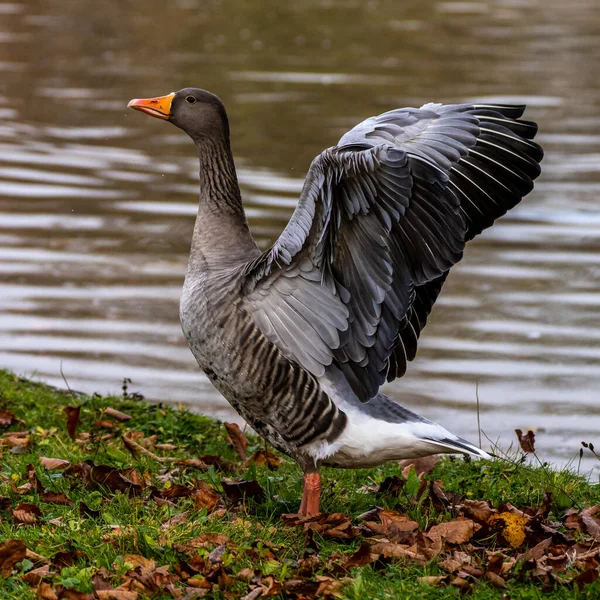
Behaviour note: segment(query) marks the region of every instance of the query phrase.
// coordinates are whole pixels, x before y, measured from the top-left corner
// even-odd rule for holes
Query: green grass
[[[25,423],[16,423],[0,432],[30,431],[28,447],[0,446],[0,496],[4,497],[0,514],[0,546],[8,539],[23,539],[28,549],[49,559],[64,551],[73,558],[73,565],[53,567],[57,574],[50,581],[55,588],[92,594],[96,573],[103,568],[111,585],[120,585],[132,567],[125,555],[138,555],[154,560],[157,567],[169,564],[171,574],[192,556],[181,551],[183,545],[203,534],[216,533],[231,537],[220,559],[234,579],[220,592],[216,585],[207,598],[243,597],[248,591],[248,583],[233,576],[243,569],[252,569],[281,583],[298,577],[298,561],[315,551],[322,565],[336,555],[349,556],[360,546],[361,536],[351,540],[327,539],[316,532],[307,550],[304,531],[282,525],[281,515],[297,512],[301,493],[301,471],[286,456],[277,471],[253,465],[245,469],[231,447],[221,422],[164,405],[152,405],[131,397],[74,396],[0,371],[0,409],[8,409]],[[487,462],[448,458],[440,461],[428,479],[444,481],[445,490],[472,499],[490,500],[494,506],[508,502],[518,506],[540,506],[547,490],[553,497],[551,519],[560,520],[568,507],[582,508],[600,503],[600,485],[566,470],[527,466],[516,453],[511,459]],[[419,481],[413,471],[399,494],[376,494],[364,488],[399,473],[398,464],[391,463],[373,470],[324,470],[323,511],[348,514],[353,519],[377,505],[405,513],[423,528],[454,518],[448,512],[434,507],[426,495],[418,498]],[[336,596],[353,599],[378,598],[459,598],[463,593],[452,585],[438,588],[417,582],[418,577],[443,574],[435,559],[425,564],[396,561],[353,568]],[[209,515],[205,508],[195,509],[192,497],[157,503],[151,495],[178,484],[189,487],[200,479],[219,491],[223,474],[214,468],[199,470],[175,465],[174,460],[191,458],[215,454],[238,464],[238,471],[228,477],[257,480],[265,491],[267,499],[238,506],[226,502],[226,509]],[[70,477],[58,470],[47,471],[40,463],[40,457],[64,459],[76,464],[87,460],[119,469],[135,469],[147,486],[138,498],[105,487],[86,484],[82,478]],[[581,589],[568,584],[546,590],[526,577],[507,581],[508,588],[500,591],[484,580],[475,584],[469,596],[475,599],[509,598],[600,598],[600,580]],[[36,589],[22,579],[23,574],[40,565],[28,558],[17,565],[13,575],[0,580],[0,599],[36,598]],[[144,454],[132,455],[123,444],[121,434],[140,431],[147,438],[156,435],[158,444],[173,444],[177,449],[150,449],[162,462]],[[38,491],[18,489],[28,482],[26,466],[32,464],[43,489],[66,494],[73,505],[45,503]],[[11,512],[19,503],[38,504],[42,514],[34,525],[17,524]],[[67,432],[65,406],[82,406],[78,430],[86,439],[72,441]],[[115,423],[114,430],[96,426],[107,406],[131,415],[131,420]],[[139,598],[173,598],[159,586],[155,591],[140,590]],[[261,439],[251,436],[248,455],[265,447]],[[164,523],[187,510],[189,515],[169,528]],[[198,549],[197,555],[207,560],[212,547]],[[92,517],[80,511],[82,502],[92,511]],[[314,580],[320,569],[305,578]]]

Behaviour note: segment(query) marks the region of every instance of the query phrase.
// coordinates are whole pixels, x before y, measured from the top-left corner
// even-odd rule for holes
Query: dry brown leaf
[[[51,585],[45,582],[41,582],[36,593],[36,597],[42,600],[59,600],[57,595],[55,591]]]
[[[249,467],[253,462],[257,466],[266,466],[270,470],[275,470],[279,467],[282,462],[282,459],[273,453],[267,450],[262,449],[257,451],[251,456],[245,460],[244,465],[245,468]]]
[[[461,508],[462,508],[466,516],[480,523],[487,523],[491,515],[497,512],[491,505],[489,501],[464,500]]]
[[[429,585],[434,586],[438,586],[447,581],[447,576],[424,576],[422,577],[417,577],[417,581],[420,583]]]
[[[373,561],[373,557],[371,551],[371,547],[369,543],[364,540],[356,551],[344,564],[345,567],[357,567],[372,563]]]
[[[99,600],[137,600],[138,596],[137,592],[129,590],[119,589],[118,588],[111,590],[98,590],[95,592]]]
[[[214,509],[221,499],[221,495],[210,487],[206,482],[199,481],[196,486],[196,492],[194,496],[194,506],[196,510],[201,510],[205,508],[210,512]]]
[[[435,542],[443,540],[452,544],[463,544],[470,540],[474,534],[482,527],[470,519],[460,517],[453,521],[443,523],[434,526],[425,534],[428,538]]]
[[[132,481],[123,475],[118,469],[104,465],[96,465],[91,468],[89,474],[90,480],[97,485],[103,485],[107,487],[112,491],[130,492],[133,495],[139,495],[142,491],[142,486]]]
[[[0,576],[6,578],[10,576],[16,563],[21,562],[26,556],[26,546],[23,540],[8,539],[4,544],[0,545]]]
[[[41,515],[41,510],[37,505],[26,503],[19,503],[16,508],[12,510],[12,515],[15,522],[27,525],[32,525],[36,523]]]
[[[50,578],[55,575],[56,575],[56,571],[50,571],[50,565],[44,565],[26,573],[22,575],[22,579],[31,586],[36,586],[40,584],[42,580],[46,578]]]
[[[228,440],[242,461],[246,459],[246,452],[248,444],[247,438],[236,423],[224,423],[224,425],[228,435]]]
[[[374,554],[378,554],[383,556],[386,558],[399,559],[408,558],[424,564],[429,560],[418,548],[416,544],[409,546],[387,542],[378,542],[372,545],[371,552]]]
[[[168,529],[176,525],[186,521],[189,516],[190,512],[189,510],[178,514],[170,518],[161,525],[161,529]]]
[[[583,523],[587,531],[596,541],[600,541],[600,519],[595,516],[600,510],[600,505],[596,505],[596,506],[582,510],[580,514]]]
[[[133,434],[136,432],[128,432],[120,436],[126,449],[135,457],[139,455],[143,455],[149,458],[158,462],[165,462],[168,460],[167,458],[159,457],[149,450],[137,442],[135,440]]]
[[[133,417],[110,407],[104,408],[104,415],[111,417],[120,421],[128,421]]]
[[[38,493],[43,491],[44,487],[40,481],[38,477],[34,467],[31,463],[26,466],[26,475],[29,482],[31,486],[31,490]]]
[[[402,470],[402,475],[407,478],[411,467],[415,468],[416,473],[419,477],[425,474],[427,474],[433,471],[439,459],[439,455],[433,455],[419,458],[400,460],[399,465]]]
[[[290,594],[302,597],[314,598],[319,588],[319,582],[315,581],[295,579],[297,580],[289,580],[284,582],[283,586],[284,595],[289,595]]]
[[[42,457],[40,457],[39,460],[43,467],[48,470],[56,470],[65,468],[71,465],[69,461],[61,459]]]
[[[81,406],[77,407],[68,406],[64,408],[64,412],[67,416],[67,431],[72,440],[74,440],[76,436],[76,429],[79,424],[80,420],[80,416]]]
[[[506,583],[504,579],[499,575],[493,572],[488,571],[486,574],[486,578],[496,587],[500,589],[507,588]]]
[[[173,483],[156,493],[157,496],[164,499],[172,500],[184,497],[191,497],[194,493],[194,489],[177,483]]]
[[[195,554],[199,548],[204,548],[208,549],[223,545],[227,546],[231,546],[231,539],[227,536],[215,533],[207,533],[199,536],[182,544],[174,544],[174,548],[179,551],[185,553]]]
[[[157,443],[153,446],[157,449],[165,451],[172,451],[177,450],[178,446],[168,443]]]
[[[5,428],[9,427],[15,423],[20,422],[25,423],[19,419],[15,416],[13,412],[7,409],[0,409],[0,427]]]
[[[35,564],[46,564],[50,562],[49,559],[28,549],[26,551],[25,557]]]
[[[139,567],[143,573],[148,573],[154,570],[156,566],[154,559],[149,559],[137,554],[126,554],[124,557],[126,563],[132,565],[134,569]]]
[[[600,571],[596,568],[594,569],[589,569],[581,573],[572,580],[577,586],[580,591],[587,585],[593,583],[597,580],[600,575]]]
[[[463,563],[453,558],[449,557],[439,563],[439,567],[448,573],[453,574],[459,571],[463,567]]]
[[[58,493],[50,491],[41,493],[41,497],[42,501],[47,503],[54,504],[62,505],[73,506],[73,502],[62,492]]]
[[[526,434],[523,434],[522,430],[518,429],[514,429],[516,434],[521,448],[525,453],[535,453],[535,434],[532,430],[528,430]]]
[[[524,562],[530,560],[537,560],[541,558],[548,550],[552,544],[552,538],[550,537],[543,540],[533,547],[528,550],[520,559]]]
[[[94,426],[98,428],[111,430],[118,429],[118,425],[114,422],[106,419],[99,419],[94,422]]]
[[[253,480],[233,480],[223,479],[221,482],[225,495],[231,500],[235,502],[239,502],[245,499],[263,500],[265,497],[265,492],[257,481]]]
[[[380,511],[379,515],[384,534],[393,531],[407,531],[411,532],[417,530],[419,527],[418,523],[414,521],[405,515],[398,513],[395,511],[388,509]]]
[[[60,600],[94,600],[94,595],[86,593],[77,591],[73,589],[67,589],[63,588],[60,593]]]

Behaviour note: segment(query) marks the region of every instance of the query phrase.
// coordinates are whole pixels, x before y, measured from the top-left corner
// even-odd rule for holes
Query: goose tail
[[[438,425],[439,431],[439,435],[426,436],[421,438],[422,440],[439,446],[439,453],[459,453],[482,459],[492,459],[492,456],[468,441],[452,434],[442,427]]]

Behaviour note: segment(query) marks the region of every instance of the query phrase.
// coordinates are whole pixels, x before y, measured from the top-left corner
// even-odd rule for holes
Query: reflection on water
[[[2,84],[0,98],[0,365],[62,385],[60,364],[72,387],[88,391],[117,392],[124,376],[151,399],[186,403],[228,419],[232,411],[197,369],[178,327],[178,297],[185,269],[195,209],[197,166],[190,141],[172,127],[125,110],[129,98],[161,94],[193,84],[217,92],[228,105],[239,177],[252,229],[263,248],[274,240],[289,218],[311,159],[362,118],[391,108],[433,101],[486,100],[529,103],[528,116],[541,124],[540,140],[547,151],[543,175],[533,194],[513,213],[470,245],[464,262],[455,267],[424,334],[418,357],[405,378],[388,387],[389,394],[467,438],[476,439],[475,395],[478,383],[483,428],[490,438],[508,444],[514,427],[544,429],[538,437],[542,456],[556,460],[575,457],[581,440],[598,442],[600,427],[600,154],[599,14],[594,0],[568,4],[553,0],[492,0],[473,2],[420,2],[315,0],[293,3],[175,0],[168,7],[156,1],[95,3],[94,7],[72,0],[51,4],[29,0],[0,4],[6,30],[0,35]]]

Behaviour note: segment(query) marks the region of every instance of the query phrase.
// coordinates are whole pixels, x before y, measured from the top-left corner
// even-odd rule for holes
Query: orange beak
[[[144,99],[133,99],[128,103],[128,107],[132,108],[139,111],[147,113],[151,116],[165,120],[168,120],[171,114],[171,104],[175,94],[171,93],[167,95],[159,97]]]

